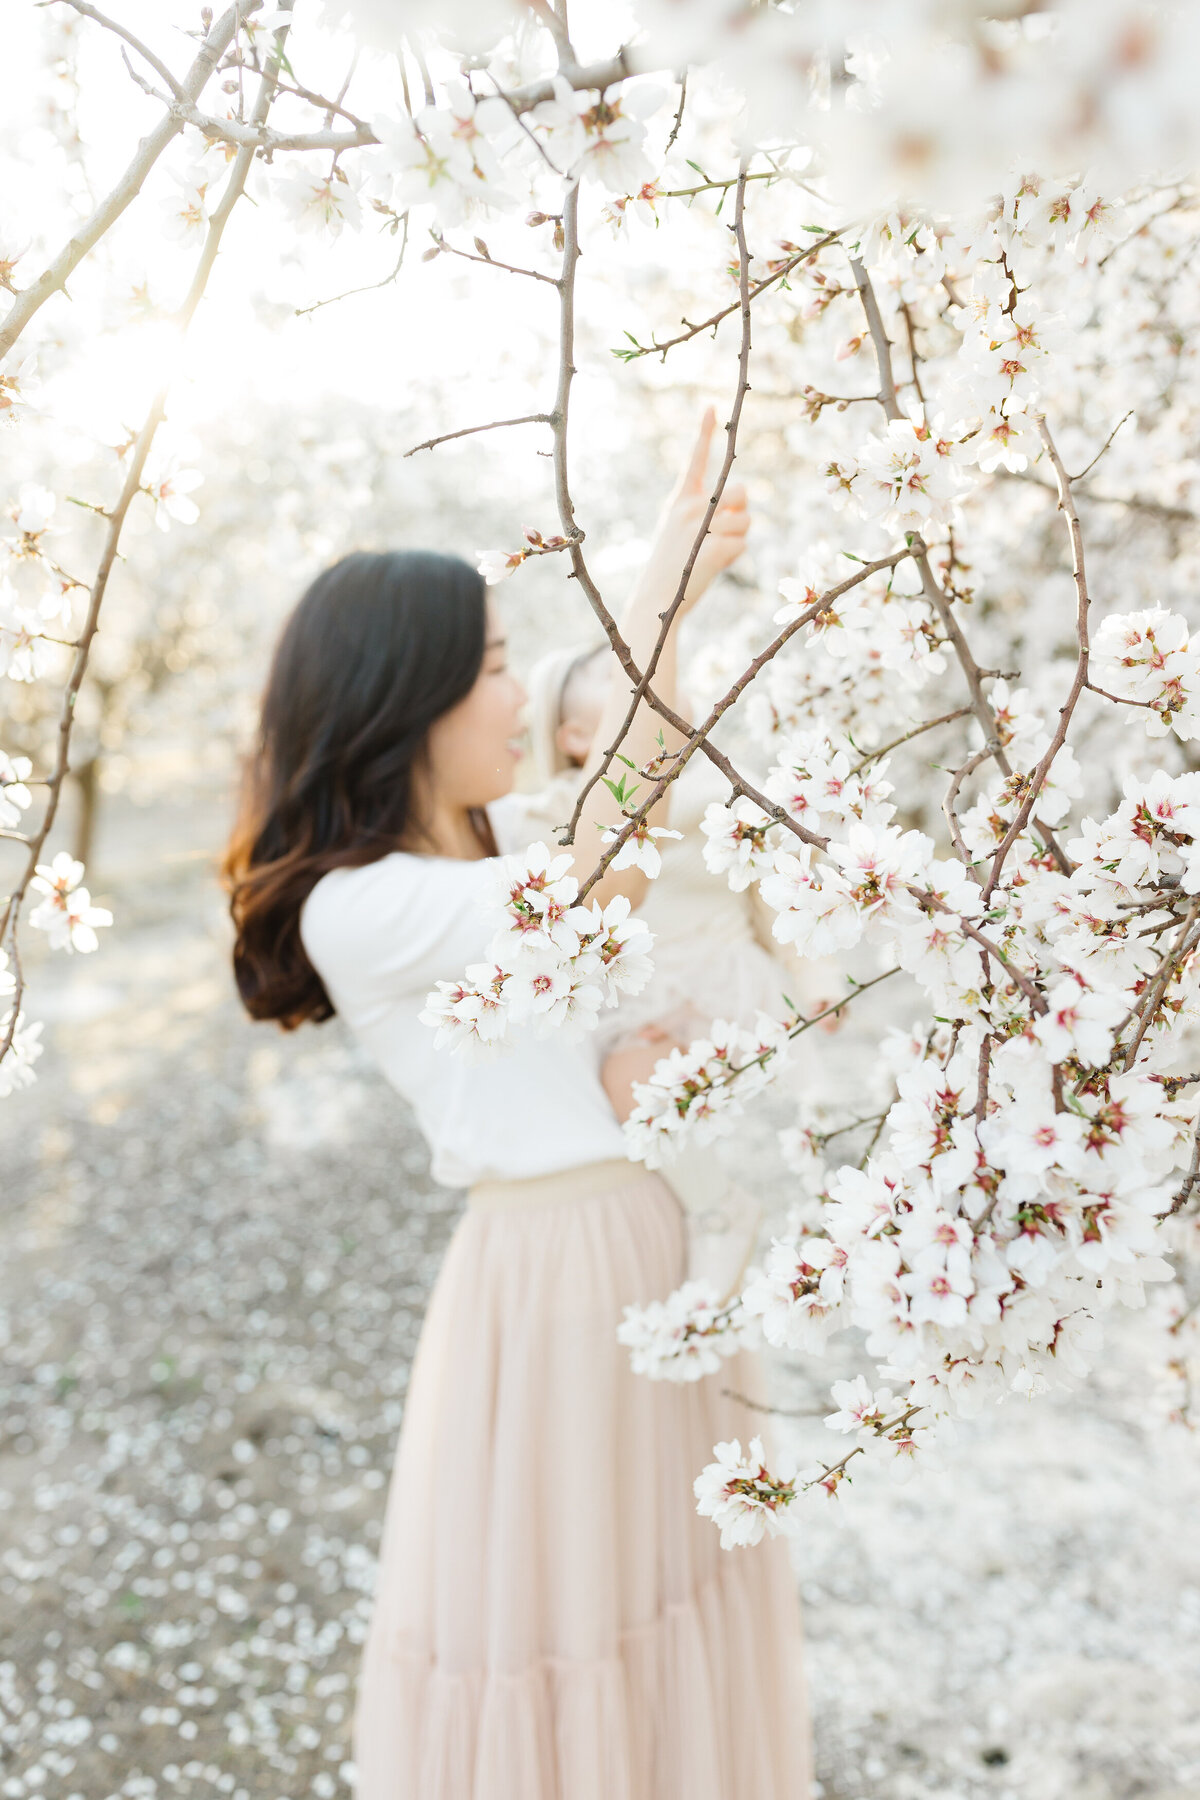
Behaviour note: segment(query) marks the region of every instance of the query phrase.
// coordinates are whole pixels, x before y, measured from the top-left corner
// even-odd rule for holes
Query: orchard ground
[[[462,1200],[433,1186],[409,1116],[334,1025],[288,1037],[245,1021],[231,991],[223,901],[210,872],[227,809],[199,793],[144,807],[110,803],[90,874],[95,899],[117,914],[97,956],[31,960],[30,1015],[48,1020],[40,1083],[1,1104],[4,1351],[0,1426],[0,1797],[226,1795],[282,1800],[348,1795],[352,1694],[406,1376],[427,1294]],[[899,1488],[871,1470],[836,1504],[812,1502],[795,1557],[805,1606],[821,1794],[832,1800],[1182,1800],[1200,1788],[1200,1444],[1152,1422],[1133,1332],[1118,1319],[1119,1355],[1075,1396],[1007,1406],[959,1432],[939,1472]],[[811,1412],[842,1366],[774,1367],[777,1399],[812,1452],[832,1441]]]

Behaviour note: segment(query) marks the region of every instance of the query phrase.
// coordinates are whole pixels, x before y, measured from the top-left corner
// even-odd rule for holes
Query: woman
[[[614,1335],[624,1305],[667,1294],[681,1279],[684,1245],[680,1206],[660,1178],[630,1164],[593,1050],[557,1039],[517,1041],[495,1060],[472,1066],[437,1054],[417,1015],[436,979],[451,979],[484,953],[498,849],[521,847],[505,831],[523,692],[505,664],[503,640],[477,574],[459,559],[425,552],[349,556],[315,581],[284,628],[265,693],[261,735],[225,868],[237,933],[234,968],[247,1010],[288,1027],[340,1013],[416,1111],[439,1180],[469,1192],[432,1294],[411,1377],[385,1521],[376,1601],[354,1715],[359,1800],[786,1800],[808,1794],[797,1600],[782,1540],[730,1555],[694,1510],[691,1483],[719,1438],[752,1435],[762,1420],[707,1381],[681,1387],[634,1378]],[[711,411],[621,622],[634,657],[644,665],[704,512]],[[689,581],[688,604],[741,550],[749,518],[739,490],[718,511]],[[618,804],[597,782],[576,831],[577,873],[586,875]],[[659,722],[642,707],[623,748],[638,767],[656,755]],[[629,685],[618,675],[605,702],[597,743],[611,742],[628,703]],[[592,894],[643,899],[642,872],[608,870]],[[754,1391],[756,1373],[745,1357],[726,1364],[730,1386]],[[674,693],[674,645],[669,641],[658,668],[659,692]]]

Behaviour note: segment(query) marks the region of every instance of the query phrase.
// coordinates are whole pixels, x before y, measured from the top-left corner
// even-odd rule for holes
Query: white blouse
[[[471,861],[396,852],[361,867],[335,869],[319,879],[303,905],[299,924],[303,947],[338,1013],[411,1107],[432,1152],[431,1173],[437,1182],[460,1189],[483,1179],[520,1179],[626,1155],[624,1136],[600,1081],[598,1045],[593,1041],[565,1042],[558,1034],[542,1040],[518,1032],[486,1062],[471,1064],[435,1046],[435,1032],[417,1019],[435,982],[460,977],[468,964],[482,960],[497,922],[487,903],[494,893],[497,860]],[[501,801],[488,809],[502,850],[516,848],[513,813]]]

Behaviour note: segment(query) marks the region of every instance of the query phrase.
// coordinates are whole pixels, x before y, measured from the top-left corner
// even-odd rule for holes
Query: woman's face
[[[505,636],[488,597],[485,651],[479,674],[467,695],[432,724],[427,737],[429,781],[439,804],[454,809],[482,806],[512,790],[515,766],[521,754],[522,710],[527,699],[524,689],[508,668]]]

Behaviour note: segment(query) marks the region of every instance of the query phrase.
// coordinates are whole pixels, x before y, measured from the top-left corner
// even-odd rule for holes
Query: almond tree
[[[645,945],[625,908],[587,903],[610,863],[657,860],[649,817],[693,755],[708,758],[729,786],[704,826],[713,876],[756,885],[782,942],[847,961],[847,992],[824,1011],[857,1012],[879,1046],[855,1091],[817,1094],[788,1138],[797,1180],[792,1221],[738,1298],[686,1291],[630,1317],[622,1331],[648,1374],[704,1376],[748,1333],[813,1352],[847,1326],[865,1330],[873,1374],[835,1387],[828,1425],[852,1441],[840,1457],[797,1472],[768,1468],[760,1444],[720,1446],[696,1493],[730,1545],[796,1524],[804,1491],[836,1492],[864,1456],[909,1470],[947,1416],[1079,1378],[1101,1354],[1100,1316],[1158,1283],[1183,1405],[1197,1359],[1196,1320],[1166,1259],[1193,1238],[1200,1170],[1193,1021],[1200,928],[1200,790],[1193,760],[1200,664],[1189,621],[1195,549],[1195,111],[1187,78],[1200,25],[1190,8],[1072,0],[1051,8],[910,0],[798,8],[641,3],[636,33],[589,61],[575,42],[604,40],[603,11],[536,1],[406,9],[404,39],[383,0],[345,7],[365,54],[335,95],[305,83],[299,66],[319,27],[245,6],[212,21],[187,72],[83,0],[58,1],[125,42],[131,78],[162,105],[161,121],[82,231],[16,289],[0,333],[0,389],[19,408],[38,322],[178,138],[180,213],[204,240],[180,324],[195,313],[228,215],[252,176],[258,202],[336,238],[381,225],[397,255],[384,280],[419,280],[421,259],[457,258],[487,284],[515,281],[553,323],[559,354],[514,418],[456,421],[410,450],[431,457],[447,440],[532,426],[552,460],[556,516],[522,523],[480,561],[490,580],[559,557],[630,679],[630,714],[649,704],[684,745],[615,780],[623,733],[604,751],[625,819],[601,844],[540,845],[516,868],[487,961],[431,996],[427,1016],[452,1048],[500,1055],[509,1029],[579,1029],[646,977]],[[654,651],[638,667],[595,575],[593,511],[574,483],[577,327],[590,285],[633,310],[636,233],[643,232],[682,312],[638,331],[613,320],[614,392],[669,364],[725,383],[725,451]],[[74,867],[36,873],[68,763],[72,716],[127,509],[143,489],[162,398],[136,435],[93,578],[53,569],[41,546],[48,500],[19,500],[17,558],[60,587],[58,614],[9,593],[0,638],[19,679],[35,668],[59,622],[73,655],[45,808],[27,832],[32,772],[13,767],[3,789],[25,862],[3,915],[12,986],[0,1072],[24,1079],[37,1046],[22,1019],[17,927],[34,881],[46,894],[32,918],[81,948],[93,923]],[[795,507],[773,550],[783,579],[747,622],[760,630],[701,717],[684,718],[655,693],[655,670],[754,409],[769,423]],[[629,1130],[632,1151],[653,1165],[685,1136],[720,1132],[818,1020],[781,1009],[751,1032],[720,1022],[643,1084]],[[880,1004],[903,986],[913,1030],[888,1033]],[[713,736],[733,720],[753,748],[735,759]],[[151,483],[162,506],[188,501],[170,471]]]

